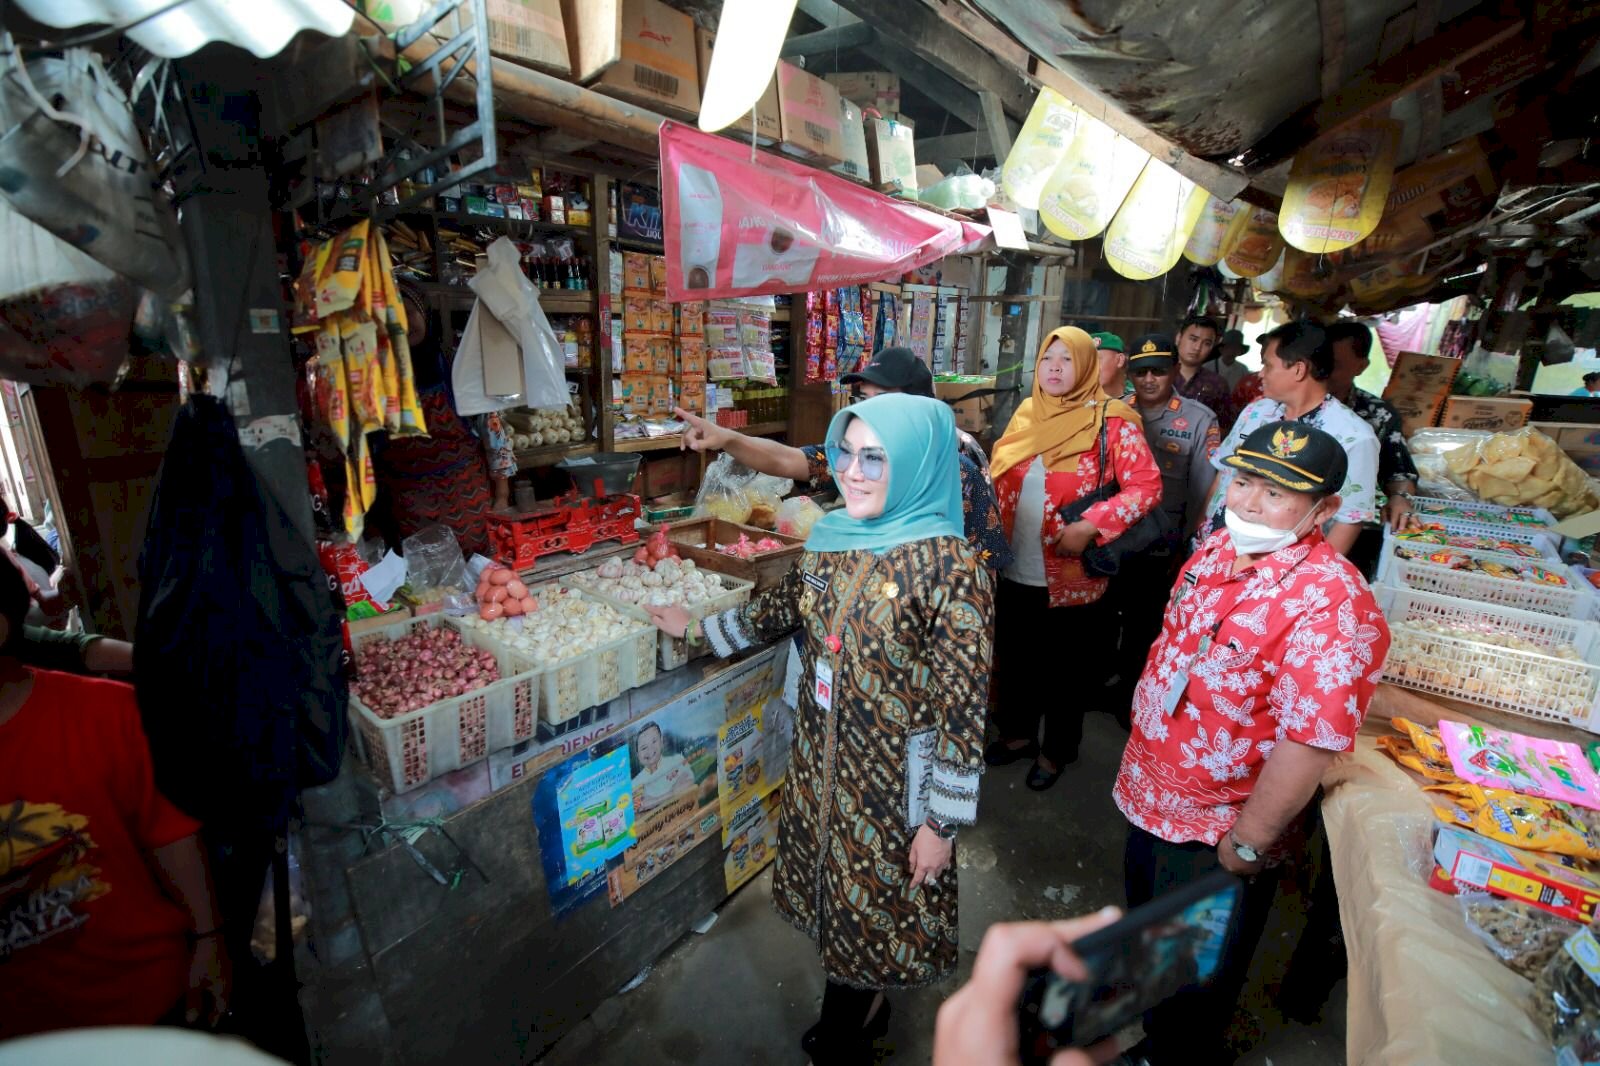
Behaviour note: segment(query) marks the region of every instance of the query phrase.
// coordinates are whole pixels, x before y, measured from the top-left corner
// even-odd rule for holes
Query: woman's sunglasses
[[[859,461],[859,474],[863,479],[874,482],[882,481],[887,465],[887,455],[881,448],[873,447],[863,448],[858,452],[846,443],[828,445],[828,455],[830,467],[836,475],[841,475],[848,471],[851,465]]]

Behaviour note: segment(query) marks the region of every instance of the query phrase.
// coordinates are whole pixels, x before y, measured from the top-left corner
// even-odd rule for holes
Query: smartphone
[[[1194,882],[1135,909],[1115,923],[1080,939],[1071,946],[1088,970],[1088,981],[1072,982],[1047,969],[1033,970],[1026,980],[1019,1009],[1023,1063],[1045,1063],[1057,1049],[1089,1047],[1119,1032],[1147,1011],[1181,991],[1203,985],[1217,976],[1236,926],[1244,882],[1220,867]]]

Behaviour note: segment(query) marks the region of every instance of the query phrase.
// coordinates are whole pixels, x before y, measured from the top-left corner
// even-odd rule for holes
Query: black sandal
[[[1038,792],[1042,792],[1051,788],[1062,775],[1066,766],[1064,765],[1053,772],[1044,771],[1036,761],[1027,775],[1026,784],[1029,789]]]

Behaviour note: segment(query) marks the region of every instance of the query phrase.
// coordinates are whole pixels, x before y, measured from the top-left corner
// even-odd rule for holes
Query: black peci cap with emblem
[[[1129,372],[1141,366],[1159,369],[1175,365],[1175,346],[1171,336],[1161,333],[1150,333],[1136,339],[1128,350],[1127,365]]]
[[[1236,451],[1222,461],[1230,467],[1264,477],[1291,491],[1324,495],[1338,492],[1344,483],[1348,469],[1348,458],[1344,449],[1334,437],[1319,429],[1299,422],[1280,421],[1264,425],[1251,432],[1241,443]]]

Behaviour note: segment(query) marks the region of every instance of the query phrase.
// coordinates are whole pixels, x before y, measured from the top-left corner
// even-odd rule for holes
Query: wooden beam
[[[927,7],[902,0],[843,0],[840,6],[875,27],[880,38],[908,50],[959,82],[977,90],[987,90],[997,94],[1005,111],[1020,118],[1026,117],[1036,95],[1023,72],[1002,62],[977,42],[943,21]]]
[[[1078,106],[1088,111],[1129,140],[1223,200],[1235,199],[1248,183],[1248,177],[1237,170],[1195,157],[1171,140],[1149,129],[1122,109],[1066,72],[1036,59],[1002,29],[961,5],[923,0],[924,5],[951,28],[967,36],[998,61],[1025,74],[1031,85],[1047,85]]]
[[[985,90],[977,94],[984,119],[983,129],[988,133],[990,142],[996,156],[1002,160],[1010,154],[1012,142],[1011,133],[998,98],[994,93]]]
[[[1346,32],[1345,0],[1318,0],[1322,62],[1321,67],[1321,94],[1325,97],[1335,93],[1344,82],[1343,70]]]
[[[880,35],[872,50],[875,57],[883,63],[884,67],[915,87],[961,122],[975,129],[983,128],[983,120],[977,94],[967,86],[946,74],[914,53],[892,43]]]
[[[798,0],[798,9],[827,28],[835,28],[860,21],[856,16],[845,11],[833,0]]]
[[[784,44],[780,54],[785,58],[800,56],[820,55],[867,47],[872,43],[876,35],[871,26],[858,20],[845,25],[789,38]]]
[[[1256,173],[1276,165],[1325,132],[1390,105],[1397,98],[1478,55],[1519,35],[1525,27],[1524,19],[1505,21],[1482,16],[1466,19],[1362,75],[1332,95],[1287,120],[1240,156],[1239,163],[1247,170]]]
[[[915,139],[915,153],[917,161],[930,162],[942,159],[970,160],[983,157],[992,157],[996,156],[986,130]]]

